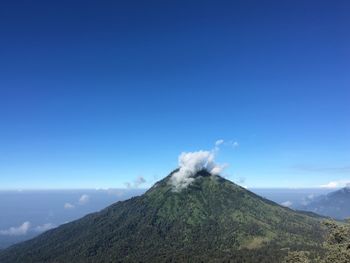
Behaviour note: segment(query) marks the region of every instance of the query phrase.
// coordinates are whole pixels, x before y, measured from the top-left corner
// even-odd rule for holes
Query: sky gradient
[[[146,180],[145,188],[177,167],[177,156],[184,151],[212,150],[217,139],[224,139],[216,158],[219,163],[229,163],[225,173],[230,179],[249,187],[314,187],[334,182],[338,187],[350,181],[350,1],[246,1],[55,1],[2,1],[0,8],[0,189],[103,188],[125,187],[125,183],[135,184],[140,176]]]

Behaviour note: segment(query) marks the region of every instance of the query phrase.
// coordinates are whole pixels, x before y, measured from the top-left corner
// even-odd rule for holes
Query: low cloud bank
[[[19,236],[26,235],[29,230],[31,226],[30,222],[26,221],[21,225],[17,227],[11,227],[8,229],[4,230],[0,230],[0,235],[11,236]]]
[[[34,232],[41,233],[56,227],[54,224],[50,223],[46,223],[42,225],[39,225],[35,227],[32,227],[32,224],[28,221],[25,222],[19,226],[17,226],[11,227],[5,230],[0,230],[0,235],[7,236],[24,236],[28,234],[30,232]]]
[[[330,189],[341,188],[345,187],[350,188],[350,181],[348,180],[341,180],[337,181],[332,181],[326,184],[320,185],[321,188],[326,188]]]

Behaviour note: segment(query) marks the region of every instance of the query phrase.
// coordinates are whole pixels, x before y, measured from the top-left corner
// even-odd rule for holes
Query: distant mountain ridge
[[[329,193],[330,194],[320,196],[316,198],[311,202],[304,206],[302,209],[314,212],[318,214],[330,217],[337,219],[345,219],[350,218],[350,187],[346,187],[339,190]]]
[[[320,252],[324,231],[318,218],[299,213],[263,198],[221,177],[203,170],[193,175],[194,181],[188,186],[180,191],[174,191],[170,181],[173,173],[157,183],[144,194],[122,202],[118,202],[97,213],[90,214],[79,220],[63,225],[29,241],[16,245],[0,253],[0,263],[61,262],[77,262],[215,262],[280,262],[289,250],[307,250],[313,252]]]

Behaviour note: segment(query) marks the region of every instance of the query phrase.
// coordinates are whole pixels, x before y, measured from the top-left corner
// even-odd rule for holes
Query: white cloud
[[[328,183],[320,186],[323,188],[335,188],[339,187],[339,183],[334,181]]]
[[[39,233],[44,232],[51,229],[57,227],[53,224],[51,223],[45,223],[47,224],[40,225],[34,228],[34,231],[39,232]]]
[[[290,207],[294,204],[290,201],[284,201],[286,202],[282,202],[281,205],[286,207]]]
[[[222,139],[215,141],[215,150],[217,150],[218,151],[220,146],[228,146],[234,148],[240,147],[239,146],[239,145],[238,141],[231,140],[229,141],[225,141]]]
[[[220,165],[216,164],[214,160],[216,151],[201,151],[203,150],[195,152],[185,152],[181,153],[178,159],[179,167],[179,171],[174,173],[171,178],[170,181],[176,191],[180,190],[186,187],[194,181],[193,175],[200,171],[204,169],[214,175],[219,175],[226,166],[224,165]]]
[[[328,189],[337,188],[348,187],[350,183],[350,181],[348,180],[341,180],[337,181],[332,181],[326,184],[320,185],[321,188],[330,188]]]
[[[74,209],[75,207],[73,204],[69,203],[65,203],[64,206],[65,209]]]
[[[85,194],[83,194],[79,199],[79,204],[82,205],[83,205],[89,202],[90,198],[89,195]]]
[[[213,169],[209,172],[214,175],[218,175],[222,173],[224,169],[228,167],[228,164],[224,164],[220,165],[216,164],[215,168],[214,166]]]
[[[31,226],[30,222],[26,221],[21,225],[17,227],[11,227],[8,229],[4,230],[0,230],[0,235],[15,236],[17,236],[26,235]]]
[[[219,146],[224,143],[224,140],[222,139],[220,139],[215,142],[215,146]]]

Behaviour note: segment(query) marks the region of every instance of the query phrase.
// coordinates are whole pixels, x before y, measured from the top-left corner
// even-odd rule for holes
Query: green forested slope
[[[291,250],[307,250],[313,252],[321,253],[320,246],[323,240],[323,230],[318,219],[290,210],[258,196],[218,176],[213,176],[202,170],[191,185],[179,192],[174,192],[169,182],[169,176],[156,184],[142,196],[119,202],[99,212],[49,231],[34,239],[12,247],[0,253],[0,263],[63,262],[163,262],[221,262],[225,260],[232,262],[279,262]]]

